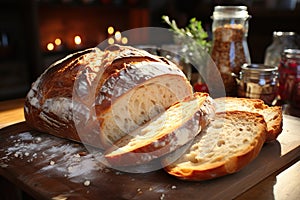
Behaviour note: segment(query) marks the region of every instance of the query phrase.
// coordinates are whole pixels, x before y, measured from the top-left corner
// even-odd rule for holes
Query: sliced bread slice
[[[266,135],[266,124],[262,115],[255,113],[240,111],[228,111],[230,112],[216,113],[215,120],[211,121],[209,125],[197,136],[190,147],[180,158],[170,165],[166,166],[165,169],[168,173],[175,176],[180,179],[191,180],[206,180],[234,173],[238,171],[257,157],[264,143]],[[170,157],[166,157],[164,161],[173,160],[172,155]]]
[[[214,114],[214,107],[211,99],[207,93],[196,93],[192,96],[188,97],[181,101],[176,103],[170,107],[164,112],[144,125],[135,130],[133,133],[122,138],[106,151],[105,157],[112,166],[128,166],[144,164],[152,160],[163,156],[177,149],[192,140],[208,123]]]
[[[219,98],[215,99],[216,107],[216,112],[232,111],[236,110],[237,111],[245,111],[258,113],[264,116],[264,118],[267,124],[267,133],[266,142],[269,142],[275,140],[282,131],[282,108],[279,106],[269,106],[265,104],[263,100],[257,99],[240,98],[232,97],[221,97],[223,98]]]

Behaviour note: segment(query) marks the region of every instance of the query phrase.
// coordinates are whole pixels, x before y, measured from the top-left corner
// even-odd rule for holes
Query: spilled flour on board
[[[55,195],[50,199],[64,200],[69,199],[69,196],[76,195],[79,190],[84,191],[88,194],[99,185],[99,181],[109,184],[118,182],[117,176],[123,176],[120,180],[126,179],[126,174],[117,170],[112,169],[103,164],[102,161],[103,156],[101,152],[96,149],[93,151],[88,151],[83,145],[56,137],[51,135],[33,132],[24,132],[18,134],[12,135],[6,138],[3,146],[0,147],[0,167],[4,169],[6,168],[22,166],[26,165],[30,167],[32,166],[32,177],[36,173],[37,175],[42,174],[46,175],[49,178],[61,178],[76,184],[76,190],[67,190]],[[167,191],[177,189],[177,186],[173,185],[164,186],[163,184],[155,185],[149,183],[146,187],[137,182],[140,176],[130,178],[130,184],[121,186],[123,191],[128,191],[125,195],[130,199],[137,195],[139,196],[150,192],[157,196],[157,199],[165,199]],[[85,188],[80,188],[81,186]]]
[[[98,151],[92,152],[87,152],[83,145],[67,141],[65,142],[61,142],[61,138],[57,138],[52,136],[40,134],[36,136],[27,131],[22,133],[10,136],[9,140],[11,141],[10,146],[6,147],[2,147],[1,151],[5,152],[5,156],[0,159],[0,167],[4,168],[9,166],[9,162],[14,159],[20,159],[27,163],[34,162],[35,166],[39,167],[37,173],[58,174],[69,179],[74,182],[85,182],[86,186],[90,185],[85,181],[93,179],[92,172],[99,171],[104,171],[105,166],[98,161],[102,158],[102,153]]]

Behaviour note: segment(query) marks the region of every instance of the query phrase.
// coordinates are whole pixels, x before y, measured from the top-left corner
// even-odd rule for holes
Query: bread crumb
[[[17,158],[22,158],[22,156],[23,156],[21,152],[18,151],[13,155]]]
[[[50,165],[54,165],[55,163],[55,162],[51,160],[50,163]]]
[[[138,188],[137,191],[140,195],[142,193],[142,189],[140,188]]]
[[[82,156],[86,156],[87,154],[87,152],[81,151],[83,152],[79,152],[78,155]]]
[[[27,152],[24,153],[25,156],[29,156],[29,153]]]
[[[118,171],[114,173],[117,175],[121,175],[122,173]]]
[[[36,140],[37,143],[41,142],[42,138],[41,140],[41,137],[37,137]]]
[[[170,189],[174,189],[178,188],[174,185],[170,187],[172,188]]]
[[[165,194],[161,194],[160,199],[161,200],[163,200],[165,198]]]
[[[90,181],[88,180],[87,180],[83,183],[85,187],[86,186],[89,186],[90,185]]]
[[[80,158],[81,157],[80,154],[75,154],[74,157],[76,158]]]

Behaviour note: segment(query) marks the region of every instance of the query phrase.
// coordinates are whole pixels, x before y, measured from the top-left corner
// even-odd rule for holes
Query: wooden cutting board
[[[4,128],[0,130],[0,175],[11,181],[37,199],[173,199],[230,199],[234,198],[259,182],[263,179],[292,161],[299,158],[300,154],[300,122],[299,118],[284,115],[283,124],[283,131],[276,141],[265,145],[257,158],[238,173],[213,180],[200,182],[189,182],[179,180],[169,175],[162,170],[146,173],[138,174],[126,173],[107,168],[97,160],[102,154],[96,151],[89,154],[83,145],[32,130],[23,122]]]

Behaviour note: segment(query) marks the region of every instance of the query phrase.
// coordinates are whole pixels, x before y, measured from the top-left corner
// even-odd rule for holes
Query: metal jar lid
[[[293,58],[300,59],[300,49],[285,49],[282,54],[283,57],[289,58]]]
[[[216,6],[215,5],[214,10],[212,17],[214,19],[239,18],[243,18],[248,19],[246,18],[252,17],[248,14],[247,7],[245,6]]]
[[[274,31],[273,34],[274,37],[289,36],[296,36],[296,32],[290,32],[278,31]]]
[[[241,71],[243,72],[254,73],[258,73],[262,75],[264,74],[277,73],[278,69],[278,67],[276,66],[272,66],[261,64],[245,64],[241,67]]]

